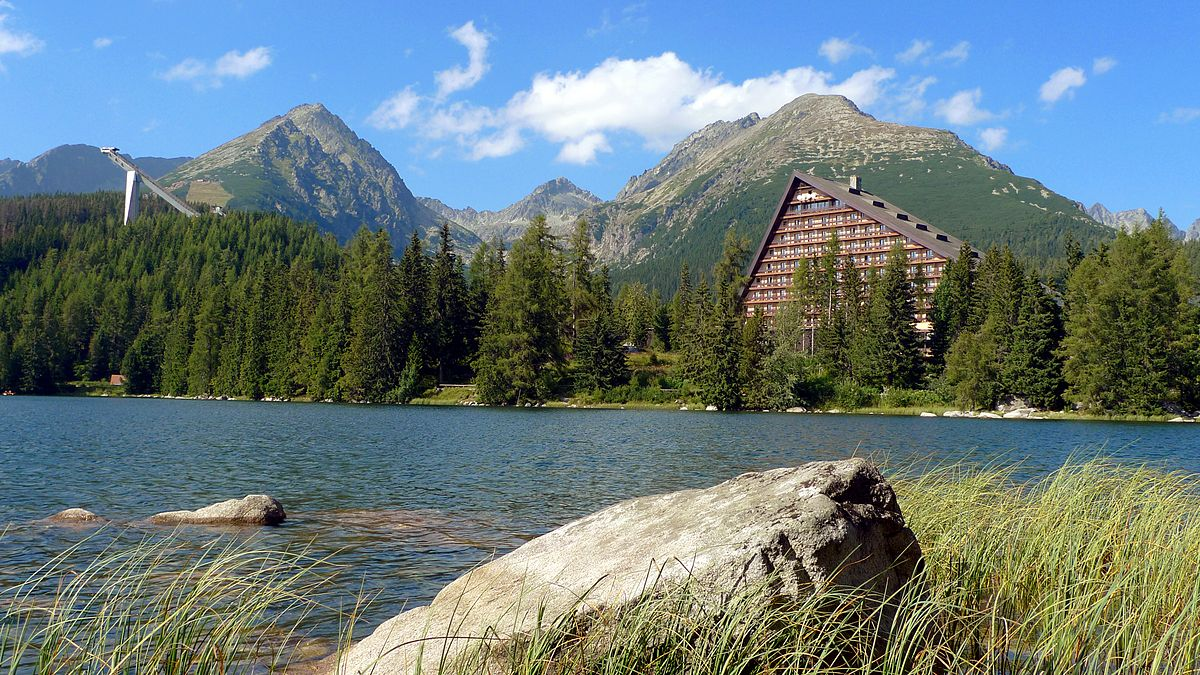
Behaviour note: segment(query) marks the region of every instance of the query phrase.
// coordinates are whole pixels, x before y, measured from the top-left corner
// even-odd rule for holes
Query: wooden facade
[[[797,172],[790,180],[772,220],[752,260],[748,273],[750,280],[742,294],[742,305],[747,316],[759,311],[772,318],[788,299],[788,293],[798,261],[805,258],[812,260],[825,256],[829,240],[837,233],[840,263],[850,262],[864,277],[870,269],[883,268],[893,247],[901,242],[908,256],[910,278],[922,272],[925,280],[924,302],[918,304],[915,320],[918,330],[927,331],[931,328],[928,319],[929,301],[942,276],[945,265],[959,256],[961,242],[863,189],[856,177],[848,185]]]

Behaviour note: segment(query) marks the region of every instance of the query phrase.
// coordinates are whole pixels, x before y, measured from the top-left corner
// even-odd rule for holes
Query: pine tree
[[[1062,364],[1056,353],[1062,337],[1061,321],[1057,305],[1043,289],[1039,280],[1034,275],[1028,275],[1023,285],[1019,320],[1014,328],[1011,351],[1004,363],[1001,379],[1010,393],[1038,408],[1048,409],[1060,407],[1064,385],[1062,378]]]
[[[919,340],[914,325],[915,301],[911,282],[908,277],[909,257],[901,245],[897,245],[890,253],[884,271],[871,293],[866,329],[863,338],[865,348],[861,350],[863,361],[855,370],[861,382],[871,386],[906,388],[914,386],[920,378]]]
[[[597,299],[592,291],[593,271],[595,257],[591,249],[592,238],[589,225],[586,219],[581,216],[576,220],[575,227],[569,241],[566,256],[566,287],[568,300],[570,307],[570,324],[568,328],[568,339],[573,344],[583,323],[593,320],[596,311]]]
[[[574,356],[576,368],[576,387],[577,391],[603,390],[625,383],[629,378],[629,371],[625,354],[622,348],[622,338],[614,315],[608,271],[606,266],[593,276],[590,285],[598,303],[592,317],[582,324],[576,339],[576,350]]]
[[[728,300],[730,292],[727,279],[717,287],[715,301],[702,324],[697,367],[694,379],[701,401],[720,410],[737,410],[743,404],[741,373],[739,366],[741,357],[739,324],[737,319],[735,306],[731,306]]]
[[[946,353],[962,331],[969,329],[974,298],[974,281],[973,258],[974,252],[970,245],[964,242],[956,259],[947,263],[943,271],[943,275],[933,295],[931,317],[933,328],[933,333],[930,346],[933,366],[940,369]]]
[[[681,264],[678,285],[670,304],[670,313],[669,342],[672,349],[678,351],[682,349],[685,342],[690,336],[691,330],[689,323],[692,313],[692,281],[690,269],[686,261]]]
[[[1061,354],[1064,360],[1064,376],[1069,386],[1067,397],[1093,410],[1121,413],[1156,414],[1179,398],[1179,386],[1190,378],[1174,366],[1187,361],[1181,350],[1191,329],[1186,303],[1191,297],[1191,281],[1182,265],[1175,263],[1179,245],[1172,241],[1161,218],[1144,231],[1130,235],[1121,232],[1108,250],[1099,250],[1086,257],[1069,277],[1065,331]]]
[[[759,310],[743,322],[741,334],[739,372],[739,378],[743,388],[742,398],[745,406],[752,409],[769,409],[776,406],[778,397],[774,392],[766,372],[767,362],[774,349],[766,319]]]
[[[349,326],[348,344],[341,360],[344,372],[339,386],[344,395],[354,400],[381,401],[396,385],[402,367],[398,362],[399,333],[403,328],[398,319],[399,292],[391,256],[391,247],[385,230],[380,230],[377,236],[361,230],[358,236],[365,238],[350,264],[358,267],[349,271],[356,291]]]
[[[448,222],[442,224],[439,248],[433,263],[430,281],[433,307],[431,320],[434,358],[437,366],[437,378],[439,382],[462,382],[469,376],[469,369],[466,362],[470,345],[471,322],[468,290],[462,264],[454,250]]]
[[[550,397],[559,383],[565,363],[565,344],[563,330],[570,315],[558,246],[543,216],[537,216],[513,246],[504,274],[494,291],[475,364],[477,397],[484,403],[515,404],[541,402]]]

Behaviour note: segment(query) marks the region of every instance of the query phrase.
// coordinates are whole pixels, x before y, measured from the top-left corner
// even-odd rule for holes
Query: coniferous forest
[[[445,384],[473,384],[480,403],[523,405],[577,396],[588,402],[698,402],[721,409],[847,408],[952,405],[985,410],[1015,399],[1046,410],[1073,407],[1097,414],[1157,414],[1200,409],[1200,316],[1196,304],[1195,248],[1172,240],[1161,223],[1085,252],[1072,244],[1056,272],[1045,276],[1025,266],[1006,249],[993,248],[973,258],[968,247],[947,270],[932,299],[919,296],[924,280],[909,277],[907,258],[894,254],[885,269],[862,278],[843,269],[832,241],[824,255],[796,269],[791,299],[773,323],[758,316],[744,318],[738,304],[749,244],[729,233],[714,269],[696,274],[684,263],[671,299],[637,282],[613,290],[608,270],[597,263],[587,222],[560,241],[538,217],[509,249],[487,243],[468,255],[454,246],[445,227],[427,243],[413,235],[397,260],[387,232],[362,229],[345,245],[307,225],[269,214],[239,212],[188,218],[148,204],[139,221],[120,225],[120,195],[100,194],[0,199],[0,388],[29,394],[65,391],[70,383],[125,375],[127,393],[405,403]],[[911,317],[927,304],[934,331],[920,334]],[[628,351],[644,356],[632,370]]]

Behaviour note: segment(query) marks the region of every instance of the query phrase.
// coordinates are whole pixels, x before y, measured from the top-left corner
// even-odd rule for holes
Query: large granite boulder
[[[278,525],[287,518],[282,505],[276,498],[266,495],[248,495],[241,499],[232,499],[221,502],[193,511],[182,510],[159,513],[150,517],[152,523],[165,525],[191,524],[212,525]]]
[[[443,589],[430,605],[396,615],[338,658],[337,673],[378,674],[437,673],[440,665],[481,644],[480,636],[491,635],[490,644],[545,628],[570,611],[577,614],[618,609],[652,593],[690,582],[728,594],[758,583],[767,587],[766,600],[798,596],[832,584],[867,587],[882,593],[893,592],[912,577],[922,558],[915,537],[905,524],[893,490],[874,466],[861,458],[744,474],[714,487],[632,499],[570,523],[460,577]]]

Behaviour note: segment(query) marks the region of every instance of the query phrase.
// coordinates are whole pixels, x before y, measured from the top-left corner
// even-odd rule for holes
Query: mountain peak
[[[550,196],[561,195],[577,195],[586,201],[597,203],[602,201],[592,193],[579,187],[565,177],[561,176],[535,187],[529,195],[523,201],[544,195]],[[520,201],[511,206],[519,205]]]
[[[389,229],[394,246],[403,247],[413,230],[425,236],[439,227],[439,217],[416,200],[392,165],[369,143],[362,139],[339,118],[320,103],[304,103],[184,165],[163,179],[167,186],[189,200],[236,208],[279,212],[297,219],[316,221],[345,241],[362,225]],[[471,248],[479,240],[459,228],[455,234],[464,248]]]
[[[1156,217],[1144,208],[1138,208],[1114,212],[1110,210],[1102,204],[1098,202],[1091,207],[1087,209],[1087,214],[1095,220],[1110,229],[1132,233],[1146,229]],[[1163,219],[1168,231],[1174,238],[1181,239],[1185,237],[1185,233],[1181,230],[1168,218],[1164,214]]]

